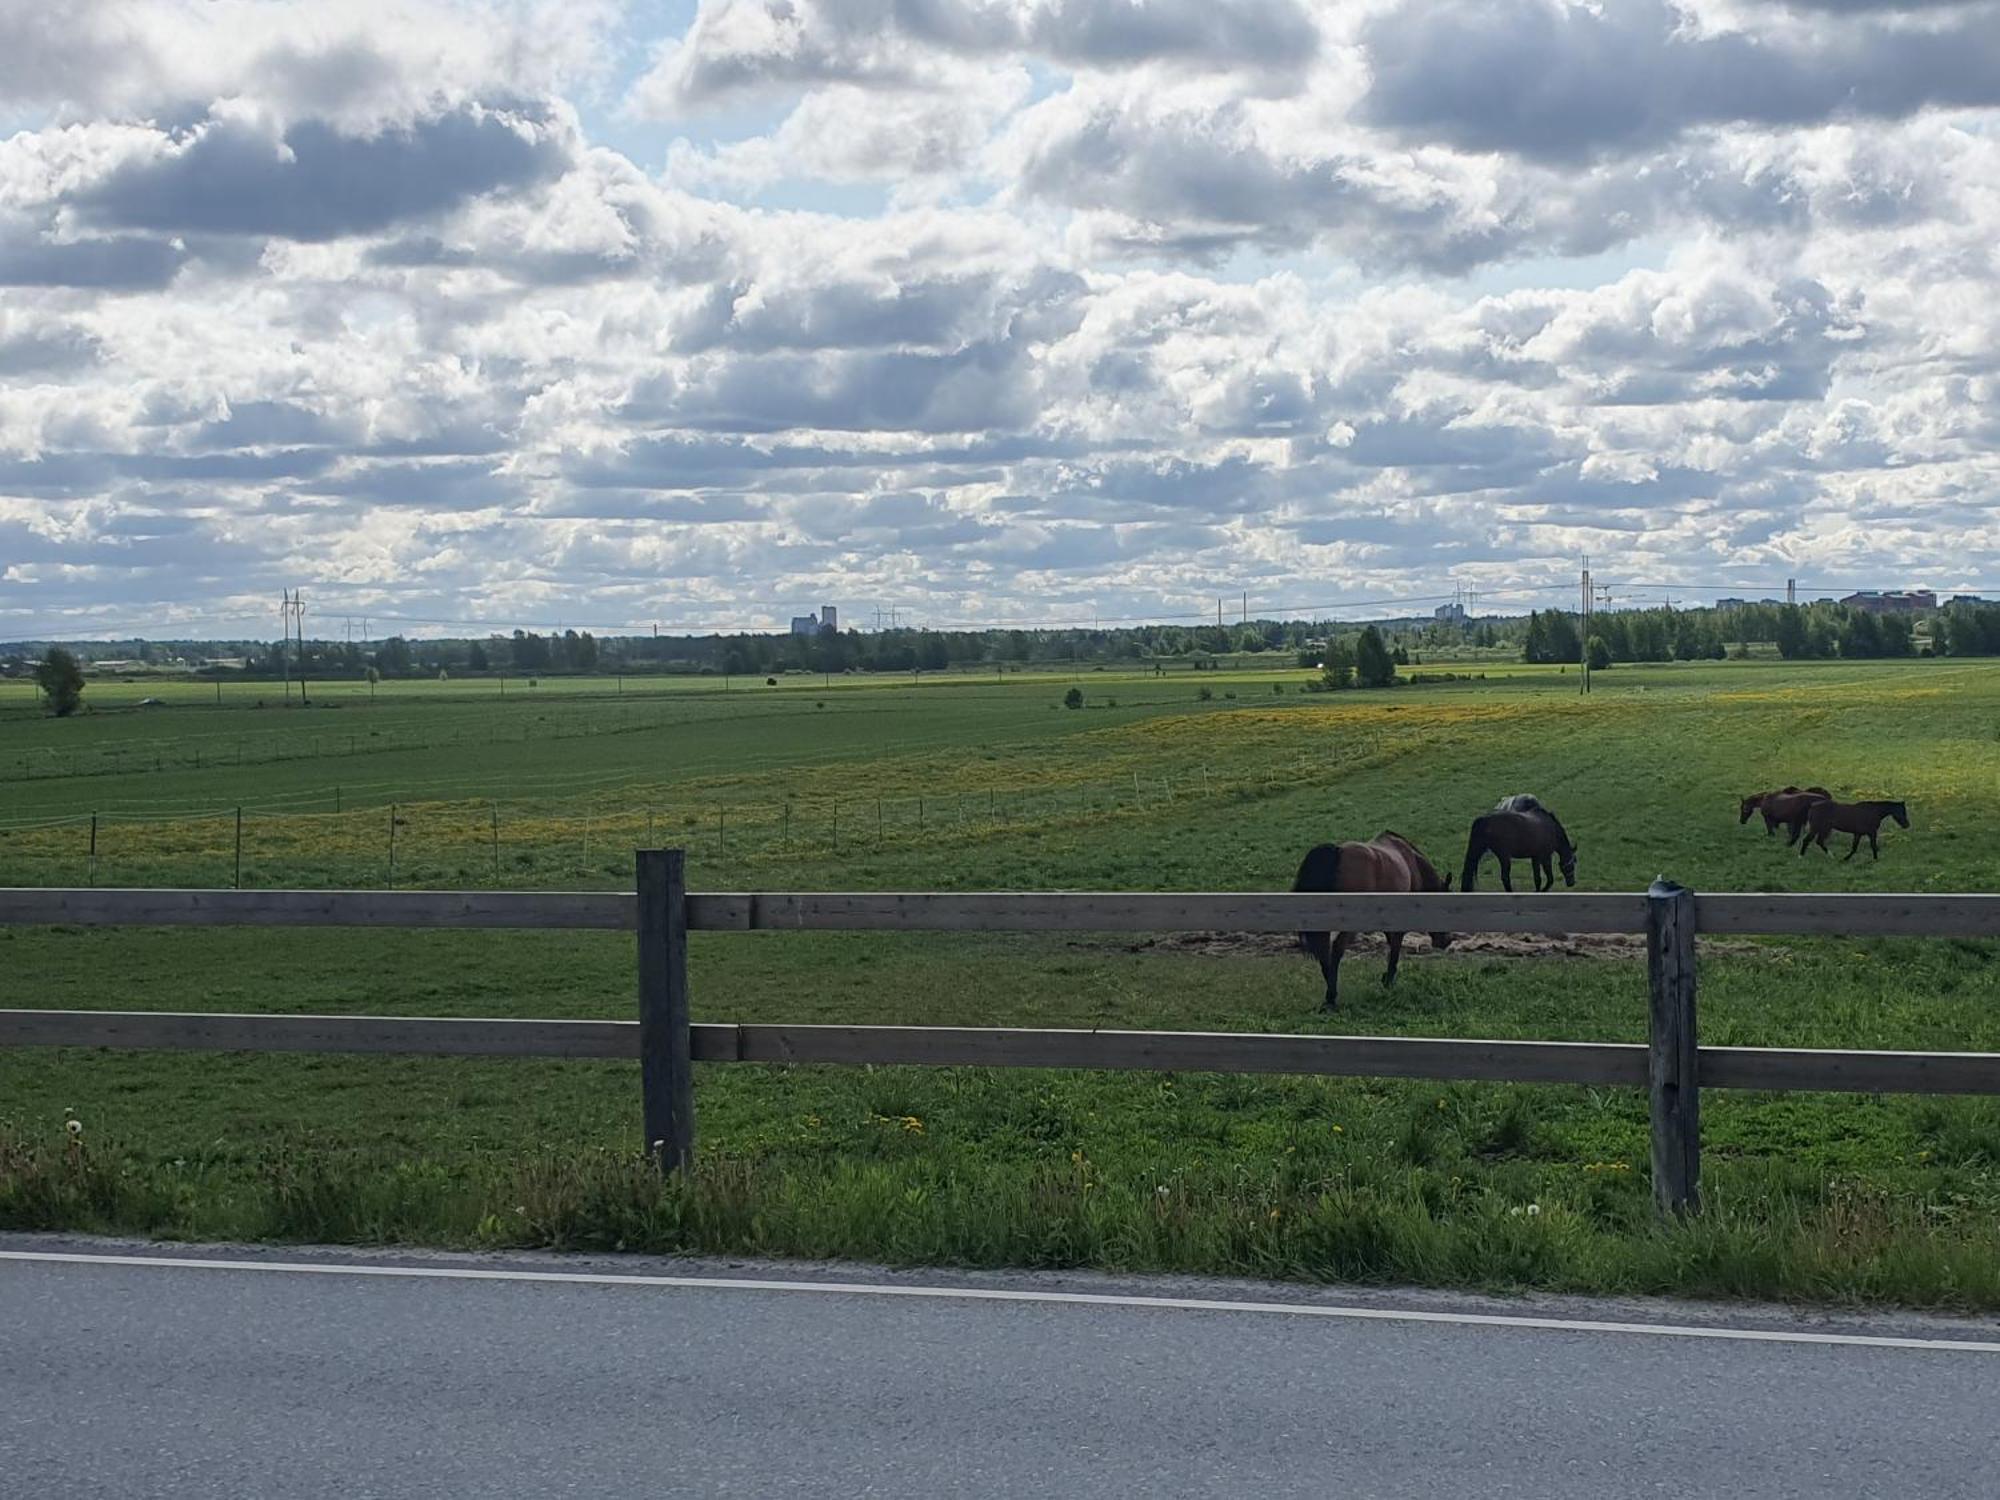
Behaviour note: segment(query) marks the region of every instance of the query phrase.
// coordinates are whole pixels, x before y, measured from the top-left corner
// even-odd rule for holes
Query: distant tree
[[[1549,653],[1546,624],[1540,611],[1531,611],[1526,628],[1523,649],[1523,659],[1530,663],[1545,663],[1553,659]]]
[[[1366,688],[1388,687],[1396,679],[1395,664],[1378,629],[1371,624],[1361,632],[1355,650],[1356,675],[1360,685]]]
[[[586,630],[570,641],[570,657],[572,667],[581,672],[588,673],[597,671],[600,660],[600,647],[594,636]]]
[[[1610,647],[1603,635],[1593,634],[1589,639],[1587,647],[1587,657],[1589,666],[1594,670],[1605,670],[1613,664],[1613,655]]]
[[[548,668],[551,660],[550,643],[538,634],[517,629],[513,633],[511,643],[512,666],[525,673]]]
[[[1322,655],[1322,679],[1324,687],[1330,690],[1343,690],[1353,685],[1356,668],[1355,653],[1342,638],[1333,637],[1328,640]]]
[[[1774,630],[1774,638],[1783,659],[1798,659],[1806,656],[1807,626],[1805,613],[1799,606],[1788,604],[1780,607]]]
[[[75,656],[61,646],[51,646],[35,669],[34,676],[55,717],[68,717],[80,707],[85,686],[84,674]]]
[[[377,649],[375,663],[383,676],[393,677],[408,676],[412,669],[413,656],[409,642],[404,637],[396,636],[384,641]]]
[[[1084,705],[1084,695],[1080,687],[1072,687],[1065,693],[1063,701],[1065,707],[1072,710],[1081,709]]]
[[[468,669],[474,672],[485,672],[490,670],[490,660],[486,647],[482,642],[475,641],[470,644],[468,654]]]

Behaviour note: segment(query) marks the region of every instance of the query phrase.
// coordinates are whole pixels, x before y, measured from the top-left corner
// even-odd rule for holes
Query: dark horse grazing
[[[1875,800],[1844,804],[1829,800],[1814,803],[1808,813],[1808,835],[1799,843],[1802,857],[1815,843],[1827,853],[1827,839],[1834,832],[1852,833],[1853,839],[1847,859],[1855,857],[1862,837],[1869,839],[1872,857],[1879,859],[1878,829],[1885,818],[1892,818],[1905,829],[1911,826],[1904,801]]]
[[[1301,863],[1292,888],[1296,892],[1386,892],[1449,891],[1451,877],[1441,875],[1409,840],[1387,830],[1371,841],[1316,845]],[[1353,933],[1300,932],[1299,943],[1320,962],[1326,985],[1322,1010],[1336,1009],[1339,966]],[[1392,984],[1398,973],[1404,932],[1387,932],[1388,967],[1383,982]],[[1451,944],[1452,933],[1431,932],[1432,946],[1441,950]]]
[[[1496,856],[1503,890],[1511,892],[1511,862],[1518,857],[1532,861],[1535,891],[1551,890],[1555,881],[1551,859],[1559,860],[1565,885],[1576,885],[1576,848],[1555,816],[1532,795],[1520,794],[1505,799],[1491,812],[1476,818],[1472,824],[1460,884],[1461,891],[1473,891],[1479,862],[1488,851]]]
[[[1780,790],[1757,794],[1741,799],[1739,810],[1739,824],[1747,823],[1754,813],[1761,813],[1769,836],[1781,825],[1788,828],[1787,845],[1795,842],[1805,825],[1810,808],[1818,800],[1832,801],[1832,795],[1828,790],[1818,787],[1801,788],[1788,785]]]

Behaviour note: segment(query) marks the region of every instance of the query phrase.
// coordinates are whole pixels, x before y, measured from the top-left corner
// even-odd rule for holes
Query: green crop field
[[[1662,872],[1699,890],[1992,890],[2000,859],[2000,666],[1918,659],[1894,664],[1732,662],[1612,669],[1582,698],[1575,675],[1495,661],[1436,665],[1484,679],[1314,695],[1299,670],[1009,672],[909,679],[626,679],[316,685],[311,708],[286,707],[274,684],[92,683],[84,717],[45,719],[19,684],[0,684],[0,884],[628,886],[635,845],[683,843],[696,888],[1283,889],[1308,844],[1396,827],[1455,869],[1470,818],[1508,792],[1538,792],[1577,836],[1582,887],[1635,890]],[[703,1069],[698,1167],[685,1181],[659,1186],[638,1158],[636,1069],[615,1064],[23,1052],[0,1055],[0,1226],[83,1226],[161,1234],[596,1246],[1843,1298],[2000,1308],[2000,1109],[1992,1101],[1708,1093],[1703,1216],[1664,1228],[1650,1216],[1644,1099],[1633,1091],[1291,1079],[894,1069]],[[1223,938],[700,934],[690,961],[697,1019],[1116,1026],[1635,1040],[1645,1035],[1643,958],[1629,942],[1475,942],[1411,956],[1394,991],[1376,985],[1377,954],[1351,958],[1339,1016],[1319,1016],[1317,970],[1278,943]],[[630,939],[601,935],[0,929],[6,1005],[575,1017],[631,1014]],[[1703,951],[1704,1042],[2000,1051],[2000,967],[1992,943],[1824,940],[1716,944]],[[1909,801],[1914,827],[1886,829],[1880,862],[1799,855],[1735,816],[1738,796],[1791,780]]]

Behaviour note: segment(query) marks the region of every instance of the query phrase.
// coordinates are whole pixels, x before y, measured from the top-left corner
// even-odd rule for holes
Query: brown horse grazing
[[[1385,831],[1372,841],[1316,845],[1301,863],[1292,888],[1296,892],[1386,892],[1449,891],[1450,875],[1442,876],[1410,841],[1397,833]],[[1354,934],[1344,931],[1334,935],[1321,931],[1299,933],[1299,943],[1320,962],[1326,985],[1322,1010],[1336,1010],[1339,964]],[[1388,955],[1384,984],[1392,984],[1397,976],[1404,932],[1385,932]],[[1452,933],[1434,932],[1429,935],[1434,948],[1443,949],[1452,942]]]
[[[1576,884],[1576,847],[1558,820],[1533,795],[1519,794],[1502,800],[1493,811],[1473,820],[1459,887],[1464,891],[1474,890],[1479,862],[1488,851],[1497,857],[1502,888],[1511,893],[1511,863],[1516,858],[1528,858],[1532,863],[1535,891],[1546,891],[1555,885],[1551,859],[1559,860],[1564,881],[1570,888]]]
[[[1885,818],[1892,818],[1905,829],[1911,826],[1904,801],[1874,800],[1845,804],[1829,801],[1814,803],[1808,814],[1809,834],[1800,843],[1801,856],[1816,843],[1826,851],[1828,837],[1834,832],[1846,832],[1854,835],[1847,860],[1853,859],[1864,836],[1869,840],[1872,857],[1879,859],[1878,829]]]
[[[1747,823],[1754,813],[1762,813],[1769,837],[1781,825],[1788,828],[1787,845],[1795,842],[1805,825],[1808,812],[1815,801],[1832,801],[1832,794],[1827,790],[1817,786],[1802,788],[1789,785],[1778,791],[1757,794],[1741,799],[1739,810],[1739,824]]]

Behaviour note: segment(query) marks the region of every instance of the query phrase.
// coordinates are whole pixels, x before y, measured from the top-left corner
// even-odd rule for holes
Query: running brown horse
[[[1536,892],[1552,889],[1555,880],[1551,859],[1559,861],[1565,884],[1573,888],[1576,882],[1576,848],[1557,818],[1533,795],[1521,794],[1503,799],[1494,810],[1473,820],[1459,888],[1465,892],[1475,889],[1477,869],[1486,852],[1496,855],[1502,888],[1511,893],[1511,863],[1517,857],[1531,860]]]
[[[1416,847],[1402,835],[1387,830],[1370,841],[1317,845],[1308,852],[1298,870],[1292,889],[1296,892],[1446,892],[1452,887],[1449,875],[1441,875]],[[1299,943],[1319,961],[1325,980],[1324,1011],[1337,1009],[1338,970],[1353,933],[1299,932]],[[1389,962],[1383,984],[1392,984],[1398,974],[1404,931],[1385,932]],[[1442,949],[1450,945],[1453,935],[1447,932],[1431,932],[1432,947]]]
[[[1802,788],[1789,785],[1777,791],[1756,794],[1742,799],[1739,806],[1739,824],[1747,823],[1754,813],[1761,813],[1769,835],[1775,834],[1777,828],[1782,825],[1788,829],[1787,844],[1795,842],[1805,825],[1808,812],[1815,801],[1832,801],[1832,794],[1827,790],[1817,786]]]
[[[1799,843],[1802,857],[1815,843],[1827,853],[1827,840],[1832,833],[1845,832],[1854,835],[1846,860],[1853,859],[1864,836],[1869,840],[1872,857],[1879,859],[1878,831],[1884,819],[1891,818],[1906,829],[1911,826],[1904,801],[1874,800],[1845,804],[1829,800],[1814,803],[1808,814],[1808,835]]]

